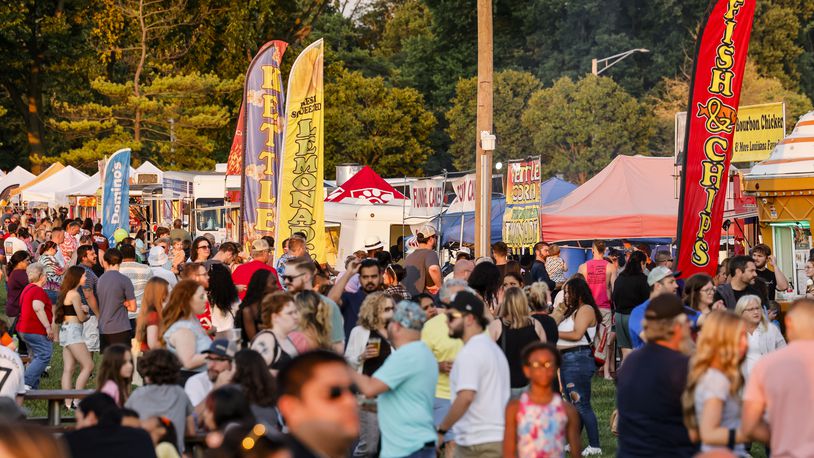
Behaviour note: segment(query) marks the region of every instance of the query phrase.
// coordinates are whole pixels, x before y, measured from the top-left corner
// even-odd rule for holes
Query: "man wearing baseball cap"
[[[267,241],[261,238],[253,241],[251,245],[251,253],[252,261],[241,265],[236,268],[232,274],[232,278],[238,290],[238,297],[242,300],[245,295],[247,286],[253,274],[262,269],[270,271],[276,282],[279,290],[280,286],[279,278],[276,270],[267,264],[271,254],[272,247],[270,247]]]
[[[502,456],[502,444],[505,425],[505,408],[510,396],[509,366],[503,350],[483,331],[489,322],[485,315],[483,301],[471,292],[465,290],[456,293],[446,312],[450,336],[463,339],[464,345],[454,360],[450,376],[451,408],[437,428],[438,442],[443,443],[444,434],[452,428],[456,444],[455,457],[467,457],[498,458]]]
[[[644,336],[647,343],[627,357],[617,374],[618,440],[617,456],[622,457],[634,456],[675,457],[693,456],[698,449],[691,441],[683,421],[683,412],[681,399],[687,380],[689,361],[688,353],[691,342],[689,323],[683,304],[676,294],[662,294],[650,299],[644,311]],[[657,266],[654,271],[663,268]]]
[[[402,300],[396,305],[393,317],[387,325],[387,331],[391,342],[396,350],[387,358],[382,366],[370,377],[353,371],[354,380],[362,393],[369,398],[378,397],[378,420],[381,431],[382,446],[381,455],[385,457],[393,456],[434,457],[436,437],[433,420],[433,402],[438,373],[435,357],[426,344],[421,341],[421,331],[427,316],[417,303]]]
[[[416,296],[422,293],[436,294],[442,284],[442,280],[439,257],[434,250],[438,237],[435,227],[429,224],[423,224],[416,232],[416,239],[419,247],[405,258],[405,264],[406,275],[402,283],[412,296]]]
[[[665,293],[675,295],[678,287],[676,279],[680,274],[680,272],[674,272],[663,266],[657,266],[648,273],[647,280],[651,290],[650,297],[647,301],[634,308],[631,312],[628,325],[630,333],[631,343],[634,349],[640,348],[644,343],[640,336],[642,329],[642,321],[644,317],[646,309],[653,298]]]
[[[213,340],[208,350],[201,352],[206,354],[207,370],[190,377],[185,384],[185,391],[197,414],[202,414],[204,407],[204,401],[209,393],[220,386],[230,383],[234,374],[233,360],[236,352],[236,344],[224,338]]]

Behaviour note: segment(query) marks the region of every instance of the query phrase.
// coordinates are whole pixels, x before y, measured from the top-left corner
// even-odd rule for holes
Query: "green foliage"
[[[428,137],[436,122],[434,115],[424,108],[423,96],[414,89],[389,87],[382,77],[368,78],[359,73],[333,67],[328,70],[336,75],[325,85],[325,93],[330,95],[332,103],[326,103],[325,122],[325,165],[326,177],[332,175],[336,165],[345,162],[356,162],[371,166],[382,176],[399,176],[420,174],[430,152],[427,142]]]
[[[531,73],[511,70],[496,73],[494,83],[494,112],[493,119],[494,131],[498,138],[493,161],[502,161],[538,154],[532,147],[531,132],[518,122],[519,116],[527,110],[531,95],[541,87],[540,82]],[[446,112],[446,118],[449,124],[447,131],[451,139],[450,152],[455,166],[459,171],[474,168],[476,133],[477,84],[477,77],[458,81],[452,107]]]
[[[90,103],[75,105],[64,103],[59,105],[60,118],[51,121],[50,126],[70,138],[77,139],[80,145],[57,156],[34,158],[37,163],[47,164],[58,161],[89,169],[95,168],[96,160],[122,147],[131,146],[135,158],[151,161],[169,169],[185,169],[202,170],[214,168],[215,141],[209,136],[210,132],[228,125],[231,117],[228,108],[218,103],[218,98],[226,94],[239,91],[242,85],[242,76],[232,80],[223,80],[213,74],[193,74],[184,75],[154,76],[150,83],[142,86],[141,96],[133,95],[133,82],[116,83],[100,78],[93,81],[92,86],[108,104]],[[138,116],[142,135],[136,140],[136,116]]]
[[[814,16],[814,3],[809,0],[761,0],[757,2],[753,32],[749,52],[750,56],[756,60],[760,74],[778,79],[785,87],[793,89],[800,87],[800,64],[804,54],[808,53],[809,58],[814,49],[814,33],[810,24]],[[806,75],[806,81],[814,81],[813,75]],[[814,95],[809,91],[809,96]]]
[[[639,103],[610,78],[590,75],[576,82],[568,78],[561,78],[550,88],[542,89],[534,93],[529,102],[529,107],[522,117],[523,128],[530,132],[534,149],[542,155],[543,175],[563,174],[567,179],[582,183],[606,166],[616,155],[646,153],[647,140],[651,134],[651,125]]]

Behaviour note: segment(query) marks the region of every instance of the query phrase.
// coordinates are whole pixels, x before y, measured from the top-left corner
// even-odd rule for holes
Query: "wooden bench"
[[[61,425],[61,409],[66,399],[82,399],[94,393],[94,390],[30,390],[24,394],[24,400],[45,400],[48,404],[47,425],[54,427]]]

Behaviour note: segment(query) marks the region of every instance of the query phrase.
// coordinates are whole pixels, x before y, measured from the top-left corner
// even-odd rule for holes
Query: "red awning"
[[[368,200],[371,204],[382,204],[387,203],[395,199],[406,199],[406,197],[394,188],[376,173],[370,166],[365,166],[347,181],[330,193],[325,200],[327,202],[340,202],[347,198],[359,198]]]
[[[644,238],[676,238],[678,206],[673,157],[628,156],[620,155],[595,176],[563,198],[543,207],[541,211],[541,222],[542,240],[550,242],[601,239]]]

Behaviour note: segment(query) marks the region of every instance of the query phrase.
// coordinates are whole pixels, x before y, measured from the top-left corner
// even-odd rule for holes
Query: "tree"
[[[106,0],[103,7],[95,17],[93,34],[99,59],[113,68],[111,72],[117,79],[98,77],[90,83],[100,102],[76,103],[54,102],[59,114],[49,125],[73,141],[71,147],[57,157],[33,156],[32,163],[44,164],[60,160],[92,169],[97,160],[123,146],[130,146],[136,159],[149,159],[166,168],[210,168],[214,165],[216,142],[211,134],[229,123],[231,112],[226,100],[239,94],[243,77],[222,79],[213,73],[183,72],[177,68],[178,60],[189,51],[188,33],[196,21],[183,0],[131,0],[116,2]]]
[[[540,83],[531,73],[512,70],[505,70],[495,74],[494,87],[494,108],[493,121],[497,142],[494,161],[503,161],[537,154],[536,150],[530,148],[532,143],[530,132],[518,122],[518,115],[527,109],[531,95],[541,87]],[[452,101],[452,106],[446,113],[446,118],[449,124],[447,131],[451,140],[450,151],[455,166],[459,171],[474,168],[476,131],[477,87],[477,77],[458,81],[456,93]]]
[[[80,141],[81,145],[54,157],[34,157],[34,161],[45,164],[58,161],[66,162],[88,169],[94,169],[97,160],[122,147],[131,147],[135,158],[152,161],[168,169],[210,169],[214,167],[215,142],[208,133],[225,126],[230,122],[229,108],[217,102],[218,98],[240,90],[242,78],[225,81],[213,74],[194,74],[150,77],[148,84],[141,84],[139,96],[134,96],[133,82],[114,83],[101,78],[94,80],[91,85],[108,103],[90,103],[79,105],[60,104],[61,120],[52,120],[51,125],[54,129]]]
[[[382,77],[370,78],[334,65],[328,68],[328,72],[335,75],[326,82],[325,93],[330,95],[330,103],[326,102],[325,123],[325,163],[326,177],[333,175],[336,165],[345,162],[355,162],[371,166],[384,176],[399,176],[420,174],[423,166],[429,156],[428,137],[436,122],[434,115],[424,107],[423,97],[416,89],[388,87]]]
[[[800,62],[807,49],[809,54],[813,51],[811,27],[807,25],[814,16],[814,4],[809,0],[761,0],[757,2],[752,37],[749,50],[750,57],[754,59],[760,74],[777,79],[787,88],[797,90],[800,86]]]
[[[664,78],[661,84],[645,98],[644,106],[649,107],[648,110],[656,128],[651,139],[651,150],[659,151],[665,154],[672,154],[674,150],[674,137],[675,133],[674,122],[676,113],[687,110],[689,91],[689,82],[687,78],[678,77],[674,78]],[[812,109],[812,102],[807,96],[796,91],[785,88],[779,79],[759,75],[757,67],[752,60],[747,60],[745,68],[740,101],[741,106],[769,103],[782,102],[786,103],[786,132],[790,133],[799,117]]]
[[[576,82],[567,77],[559,79],[552,87],[539,90],[532,95],[528,108],[522,116],[522,127],[531,133],[533,148],[542,154],[543,175],[563,174],[567,179],[582,183],[604,167],[617,155],[646,153],[647,140],[651,134],[651,125],[639,103],[610,78],[589,75]]]
[[[88,11],[92,9],[88,1],[79,0],[72,2],[44,0],[21,0],[0,3],[0,59],[3,63],[3,70],[0,74],[0,88],[3,105],[10,110],[10,115],[4,121],[4,138],[14,144],[16,150],[4,165],[14,165],[27,162],[30,154],[42,155],[60,145],[60,139],[49,133],[44,122],[50,112],[49,98],[53,93],[70,97],[81,97],[84,93],[80,87],[87,82],[85,75],[93,71],[94,65],[84,41],[90,25]]]

